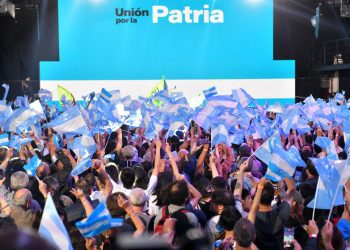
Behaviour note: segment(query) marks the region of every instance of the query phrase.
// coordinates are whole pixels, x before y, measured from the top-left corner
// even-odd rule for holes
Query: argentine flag
[[[313,199],[306,207],[313,208],[314,206],[318,209],[331,209],[333,200],[334,200],[334,206],[344,205],[344,201],[341,190],[343,185],[345,184],[350,175],[349,171],[350,171],[349,158],[347,161],[343,160],[332,160],[327,157],[323,159],[312,158],[311,160],[315,166],[319,175],[318,186],[317,184],[318,192],[317,200]],[[339,189],[337,193],[338,184],[339,185]]]
[[[203,90],[203,95],[204,93],[205,98],[208,98],[213,96],[217,94],[218,94],[218,93],[215,86],[212,87],[206,90]]]
[[[284,150],[281,145],[277,144],[274,146],[273,151],[270,163],[268,164],[268,168],[265,177],[267,179],[277,182],[281,180],[286,177],[290,178],[291,177],[292,177],[295,171],[297,164],[295,160],[294,162],[293,155]]]
[[[110,103],[110,99],[112,98],[112,94],[109,92],[104,88],[103,87],[100,93],[99,97],[103,99],[105,102]]]
[[[6,132],[5,134],[1,134],[0,137],[0,146],[9,146],[9,140],[8,135]]]
[[[76,223],[76,225],[79,230],[84,237],[92,237],[100,234],[112,227],[116,227],[122,225],[123,221],[123,219],[112,219],[112,218],[109,211],[106,206],[106,204],[102,202],[98,205],[86,220],[85,222],[81,221]]]
[[[81,114],[77,106],[72,107],[72,108],[58,116],[55,120],[43,126],[46,127],[50,127],[56,131],[59,135],[66,134],[75,135],[82,134],[86,131],[87,127],[87,126],[84,119]]]
[[[52,199],[50,193],[49,193],[46,201],[41,221],[39,229],[38,234],[57,247],[57,249],[64,250],[73,250],[73,248],[69,236],[65,227],[60,217],[57,212],[56,208]]]

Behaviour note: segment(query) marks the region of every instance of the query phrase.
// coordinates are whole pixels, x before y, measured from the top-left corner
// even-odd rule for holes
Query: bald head
[[[26,189],[22,188],[22,189],[17,190],[14,195],[13,200],[13,205],[21,206],[21,207],[25,208],[29,208],[32,199],[32,195],[30,191]]]

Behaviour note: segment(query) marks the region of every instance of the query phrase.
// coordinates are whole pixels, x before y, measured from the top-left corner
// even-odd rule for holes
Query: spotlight
[[[5,14],[7,13],[14,18],[15,18],[15,5],[11,2],[8,0],[0,0],[0,14]]]

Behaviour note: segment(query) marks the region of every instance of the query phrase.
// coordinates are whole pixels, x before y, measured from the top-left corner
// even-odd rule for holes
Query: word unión
[[[116,16],[132,16],[130,17],[137,16],[149,16],[149,11],[147,10],[142,10],[139,8],[138,7],[135,11],[135,8],[130,8],[132,9],[127,10],[123,8],[116,8],[115,13],[116,11]]]

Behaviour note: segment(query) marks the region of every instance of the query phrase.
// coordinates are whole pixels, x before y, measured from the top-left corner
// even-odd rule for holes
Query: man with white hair
[[[4,179],[0,181],[0,195],[2,195],[3,196],[10,207],[14,204],[15,194],[17,191],[21,190],[20,194],[24,192],[22,189],[26,189],[29,193],[30,191],[25,188],[29,188],[29,179],[28,174],[22,171],[17,171],[11,175],[10,182],[10,186],[11,190],[9,190],[5,187],[4,183]],[[37,201],[33,199],[31,199],[30,208],[34,210],[35,211],[41,211],[42,209]]]
[[[132,208],[143,223],[145,227],[146,228],[147,228],[150,220],[150,216],[145,213],[145,207],[147,199],[147,198],[146,194],[144,190],[140,188],[136,188],[130,191],[129,201]],[[130,218],[127,219],[130,220]]]

